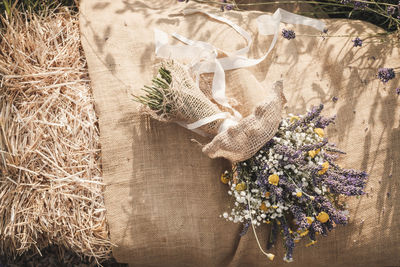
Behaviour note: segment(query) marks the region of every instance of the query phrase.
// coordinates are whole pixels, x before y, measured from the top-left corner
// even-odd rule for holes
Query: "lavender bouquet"
[[[286,250],[284,260],[291,263],[295,243],[305,236],[311,241],[307,246],[315,244],[317,234],[325,235],[338,224],[347,224],[348,216],[342,196],[363,195],[367,176],[365,172],[340,168],[335,162],[339,154],[344,154],[324,137],[324,130],[336,117],[328,118],[321,116],[323,105],[314,108],[304,116],[291,115],[280,122],[276,134],[252,156],[246,160],[233,163],[233,169],[222,174],[221,181],[230,187],[228,194],[234,198],[234,206],[230,212],[225,212],[220,216],[229,221],[243,224],[243,236],[250,226],[253,230],[260,249],[269,259],[273,259],[274,255],[263,251],[254,228],[264,223],[271,225],[271,231],[267,245],[268,250],[275,244],[279,232],[282,233]],[[173,62],[167,62],[158,71],[158,75],[152,80],[152,86],[145,86],[143,96],[134,96],[134,100],[144,105],[150,115],[159,121],[192,123],[201,118],[217,114],[222,111],[196,87],[188,73],[180,65]],[[200,128],[213,135],[222,122],[218,120]],[[257,131],[250,131],[254,135]]]
[[[235,164],[232,170],[221,175],[221,181],[230,187],[228,194],[234,198],[234,207],[230,213],[224,212],[222,217],[229,221],[243,224],[241,235],[245,234],[250,226],[254,228],[264,223],[271,225],[267,248],[271,248],[275,244],[279,232],[281,232],[286,250],[284,261],[291,262],[295,243],[306,236],[310,241],[306,246],[316,244],[316,234],[325,235],[338,224],[345,225],[348,220],[348,212],[340,196],[356,196],[364,194],[364,189],[367,177],[365,172],[349,169],[344,169],[334,163],[338,156],[344,153],[338,149],[324,137],[324,130],[336,117],[326,118],[321,116],[323,104],[310,110],[305,116],[292,116],[281,121],[277,134],[267,144],[248,160]],[[261,250],[272,260],[274,255],[263,251],[260,246]]]

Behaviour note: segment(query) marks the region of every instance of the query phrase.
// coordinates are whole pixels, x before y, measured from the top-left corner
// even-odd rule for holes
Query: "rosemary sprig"
[[[173,109],[172,102],[167,98],[171,96],[170,87],[172,80],[171,73],[164,67],[160,67],[158,71],[158,75],[152,79],[152,86],[145,86],[141,89],[146,93],[144,96],[139,96],[133,95],[133,100],[149,107],[149,108],[157,113],[157,115],[167,114],[171,113]]]

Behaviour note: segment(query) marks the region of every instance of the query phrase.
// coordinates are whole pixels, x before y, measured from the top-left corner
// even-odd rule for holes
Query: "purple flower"
[[[364,10],[367,6],[368,8],[368,3],[358,1],[354,1],[354,9],[357,10]]]
[[[332,96],[332,100],[335,104],[338,100],[338,97],[334,96],[333,98]]]
[[[356,37],[353,41],[352,39],[353,44],[354,42],[353,47],[359,47],[357,46],[361,47],[363,42],[359,37]]]
[[[308,228],[309,225],[308,225],[305,212],[298,206],[294,205],[293,204],[290,208],[290,210],[292,213],[297,225],[300,230],[304,230]]]
[[[396,91],[397,95],[400,95],[400,87],[396,88]]]
[[[395,78],[395,73],[393,68],[379,68],[378,70],[378,74],[377,74],[379,79],[384,83],[386,83],[390,80]]]
[[[290,40],[295,38],[296,36],[294,31],[293,30],[289,30],[283,29],[282,32],[282,36],[286,39]]]
[[[286,220],[281,219],[280,221],[285,241],[284,246],[285,244],[286,252],[284,261],[290,262],[294,260],[292,258],[293,252],[294,246],[295,246],[293,238],[290,233],[289,228],[289,227],[285,221]]]
[[[316,125],[316,127],[324,129],[332,123],[334,123],[336,119],[336,115],[334,115],[334,116],[326,118],[324,117],[320,117],[318,121],[317,121],[315,125]]]
[[[227,9],[228,11],[233,9],[233,5],[229,4],[230,5],[226,5],[225,9],[226,7],[226,11]]]

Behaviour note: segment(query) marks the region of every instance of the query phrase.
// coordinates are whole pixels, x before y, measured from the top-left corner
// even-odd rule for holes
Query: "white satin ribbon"
[[[231,27],[247,40],[247,46],[233,52],[226,52],[206,42],[191,40],[176,33],[171,34],[186,45],[168,45],[168,34],[158,29],[154,29],[155,42],[156,48],[155,47],[156,56],[163,58],[190,61],[190,66],[196,75],[198,83],[198,77],[204,73],[214,73],[212,85],[212,98],[219,104],[232,110],[233,116],[228,113],[222,113],[202,119],[196,122],[190,124],[178,123],[181,125],[193,131],[202,126],[218,119],[224,119],[224,123],[220,126],[219,133],[234,125],[242,118],[241,114],[230,105],[225,93],[226,89],[225,80],[225,70],[229,70],[253,66],[263,61],[274,47],[278,37],[280,22],[295,24],[300,24],[313,27],[323,32],[326,24],[321,21],[314,19],[291,13],[282,9],[278,8],[273,15],[262,15],[257,18],[258,30],[261,35],[274,35],[273,39],[267,52],[261,57],[257,59],[251,59],[244,56],[249,50],[253,42],[251,35],[241,27],[226,18],[209,13],[201,10],[193,9],[182,10],[184,15],[191,15],[197,13],[202,13],[216,20],[227,24]],[[217,58],[219,50],[228,56],[227,57]]]

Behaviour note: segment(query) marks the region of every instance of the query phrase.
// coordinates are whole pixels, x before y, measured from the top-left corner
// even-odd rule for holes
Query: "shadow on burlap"
[[[219,182],[219,175],[230,166],[224,159],[212,160],[201,153],[201,148],[189,140],[194,138],[203,144],[210,141],[176,125],[159,123],[139,114],[137,104],[130,99],[130,92],[138,92],[142,86],[149,83],[156,70],[154,66],[159,62],[154,53],[153,28],[157,27],[169,33],[177,32],[192,39],[206,41],[226,50],[231,51],[244,46],[245,42],[233,29],[199,14],[184,17],[178,14],[185,4],[174,1],[105,1],[83,0],[81,4],[81,32],[96,102],[96,110],[100,119],[103,173],[107,186],[105,197],[112,242],[118,245],[113,252],[118,261],[127,262],[134,266],[248,266],[283,265],[284,253],[281,240],[272,250],[277,256],[271,264],[259,251],[252,232],[239,239],[241,227],[218,218],[233,203],[227,194],[227,188]],[[309,108],[322,102],[326,105],[325,114],[337,114],[337,123],[328,130],[328,137],[349,154],[342,156],[339,163],[344,167],[366,170],[370,175],[365,196],[349,199],[350,221],[348,226],[335,228],[326,238],[319,237],[315,247],[305,248],[305,241],[298,243],[294,255],[296,266],[376,266],[399,265],[400,245],[400,193],[399,188],[400,160],[400,105],[394,89],[399,83],[399,78],[384,85],[375,77],[378,67],[398,67],[399,50],[388,37],[385,43],[367,42],[360,48],[353,48],[350,36],[328,38],[300,36],[306,34],[319,34],[313,29],[303,26],[285,25],[296,31],[297,37],[290,41],[280,38],[268,58],[257,66],[248,69],[256,78],[258,85],[241,88],[247,94],[258,94],[252,89],[262,84],[267,94],[276,80],[284,80],[284,92],[288,101],[286,113],[303,113]],[[257,58],[264,54],[273,36],[258,35],[255,20],[262,12],[247,11],[222,13],[227,17],[251,33],[255,40],[248,57]],[[382,31],[378,28],[365,22],[342,20],[326,20],[330,35],[344,35],[363,36]],[[236,84],[234,71],[227,71],[227,95],[239,95],[229,91]],[[268,227],[259,227],[259,239],[266,242]],[[192,3],[188,5],[205,9],[216,10]],[[340,98],[336,103],[331,100],[334,96]]]

